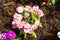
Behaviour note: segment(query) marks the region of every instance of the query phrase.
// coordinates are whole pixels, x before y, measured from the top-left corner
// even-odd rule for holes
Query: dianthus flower
[[[33,30],[32,29],[31,25],[25,21],[22,21],[20,27],[19,25],[19,29],[25,30],[23,31],[26,33],[31,34]]]
[[[22,8],[24,7],[20,6],[16,8],[16,10],[18,13],[22,13],[24,9]]]
[[[24,14],[24,18],[28,18],[29,16],[29,15],[26,11]]]
[[[6,37],[10,39],[10,40],[15,38],[16,36],[15,32],[13,31],[9,31],[6,36]]]
[[[8,38],[6,37],[7,33],[3,33],[1,39],[4,40]]]
[[[40,21],[34,21],[36,22],[32,25],[32,29],[35,30],[38,28],[39,22]]]
[[[36,11],[38,16],[40,17],[44,16],[44,15],[43,11],[39,9],[39,10]]]
[[[15,32],[14,31],[10,31],[6,33],[3,33],[2,38],[2,40],[7,40],[5,39],[13,40],[16,36]]]
[[[33,10],[31,6],[27,5],[24,10],[29,12],[33,12]]]
[[[15,18],[12,20],[17,21],[21,21],[22,19],[22,15],[20,14],[15,13],[13,17]]]

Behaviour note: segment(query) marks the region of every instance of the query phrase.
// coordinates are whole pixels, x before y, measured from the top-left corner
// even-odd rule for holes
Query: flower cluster
[[[36,30],[38,27],[40,23],[40,16],[41,18],[44,14],[42,10],[40,10],[38,6],[34,6],[32,7],[28,5],[24,7],[22,6],[17,7],[16,10],[17,12],[19,12],[14,14],[12,24],[14,28],[18,28],[19,30],[23,30],[25,33],[32,34],[33,30]],[[18,14],[19,13],[21,14]]]
[[[21,6],[17,7],[16,10],[18,13],[22,13],[24,11],[32,12],[36,12],[39,17],[41,17],[45,14],[41,11],[43,10],[40,10],[38,6],[34,6],[32,7],[28,5],[24,8]],[[26,14],[28,16],[30,15],[26,12],[23,14]],[[25,17],[25,16],[24,15],[24,17]]]
[[[1,39],[4,40],[8,40],[6,39],[13,40],[16,36],[16,35],[14,31],[10,31],[6,33],[2,33],[2,35]]]

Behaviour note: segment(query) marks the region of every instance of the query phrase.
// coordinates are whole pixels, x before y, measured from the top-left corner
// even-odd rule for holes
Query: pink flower
[[[39,21],[37,19],[34,24],[39,25]]]
[[[40,21],[34,21],[36,22],[32,25],[32,29],[35,30],[38,28],[39,22]]]
[[[20,23],[18,27],[19,30],[23,30],[23,25],[25,24]]]
[[[29,12],[33,12],[34,11],[31,7],[29,11]]]
[[[34,24],[33,26],[32,24],[32,29],[35,30],[38,28],[38,25]]]
[[[18,28],[24,30],[25,33],[31,34],[33,30],[32,29],[31,25],[25,21],[22,21],[20,27]]]
[[[38,16],[40,17],[44,16],[44,15],[43,11],[39,9],[39,10],[36,11]]]
[[[27,5],[25,8],[25,11],[32,12],[33,12],[33,10],[31,6]]]
[[[26,18],[29,20],[30,20],[30,17]]]
[[[36,12],[39,17],[42,17],[44,14],[42,10],[40,10],[38,6],[33,6],[33,10]]]
[[[23,8],[24,7],[20,6],[16,8],[16,10],[18,13],[22,13],[23,12]]]
[[[18,28],[20,25],[22,19],[22,15],[16,13],[14,16],[12,23],[12,24],[14,28]]]
[[[32,29],[31,25],[28,23],[26,23],[24,27],[24,32],[29,33],[27,34],[31,34],[33,30]]]
[[[21,21],[22,19],[22,15],[21,14],[17,14],[17,12],[14,16],[13,20],[16,21]]]
[[[25,11],[29,11],[31,8],[32,7],[28,5],[25,7]]]
[[[20,22],[18,21],[12,21],[12,24],[14,28],[18,28],[20,26]]]
[[[29,15],[26,11],[24,14],[24,18],[28,18],[29,16]]]
[[[32,10],[33,9],[35,11],[39,10],[39,7],[37,6],[33,6]]]
[[[32,30],[33,32],[32,28],[29,29],[25,28],[24,31],[25,32],[29,34],[32,34]]]
[[[23,21],[20,23],[19,30],[22,29],[23,30],[24,29],[24,25],[27,23],[24,21]]]
[[[14,28],[17,28],[16,25],[15,21],[12,21],[12,24]]]

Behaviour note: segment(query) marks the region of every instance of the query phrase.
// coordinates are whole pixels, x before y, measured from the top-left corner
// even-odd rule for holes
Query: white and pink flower
[[[20,27],[19,26],[22,19],[22,15],[16,13],[13,17],[12,25],[14,26],[14,28]]]
[[[32,12],[33,12],[33,10],[31,6],[27,5],[25,8],[25,11]]]
[[[33,6],[33,10],[36,12],[39,17],[42,17],[44,14],[42,10],[40,10],[38,6]]]
[[[12,24],[14,28],[18,28],[20,26],[20,22],[18,21],[12,21]]]
[[[28,23],[27,22],[24,26],[24,32],[29,33],[27,34],[31,34],[33,30],[30,24]]]
[[[39,10],[36,11],[38,16],[40,17],[44,16],[44,15],[43,11],[39,9]]]
[[[26,11],[24,14],[24,18],[28,18],[29,16],[29,15]]]
[[[16,21],[21,21],[23,17],[22,16],[21,14],[16,14],[18,13],[14,14],[13,18],[14,16],[13,20]]]
[[[29,11],[31,8],[31,6],[27,5],[24,10],[27,11]]]
[[[35,12],[40,9],[39,8],[38,6],[37,6],[33,6],[32,8]]]
[[[16,10],[18,13],[22,13],[24,9],[22,8],[24,7],[20,6],[16,8]]]
[[[19,29],[25,30],[23,31],[26,33],[31,34],[33,30],[30,24],[25,21],[22,21],[20,27],[19,25]]]
[[[40,22],[36,20],[34,24],[32,25],[32,29],[35,30],[38,28],[39,23]]]

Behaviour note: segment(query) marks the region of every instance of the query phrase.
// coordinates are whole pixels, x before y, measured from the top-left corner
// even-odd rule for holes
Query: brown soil
[[[58,4],[58,0],[56,5],[57,6],[53,5],[55,6],[44,7],[46,6],[40,6],[38,2],[39,1],[35,1],[29,0],[31,1],[25,0],[24,0],[20,2],[19,1],[19,0],[18,1],[13,0],[9,0],[5,1],[1,6],[0,4],[0,32],[5,32],[11,29],[12,31],[13,29],[16,33],[17,35],[19,31],[16,30],[11,28],[12,27],[11,23],[13,19],[14,11],[15,13],[15,8],[20,5],[27,5],[28,4],[32,6],[33,5],[39,5],[40,7],[43,11],[45,15],[41,18],[43,25],[43,27],[41,28],[39,28],[36,30],[37,38],[32,38],[28,35],[29,36],[25,39],[24,39],[21,37],[22,40],[59,40],[59,38],[57,36],[58,29],[57,28],[60,24],[60,11],[59,13],[60,10],[59,11],[58,7],[60,8],[59,4],[58,6],[57,4]],[[55,8],[56,7],[56,10]]]

